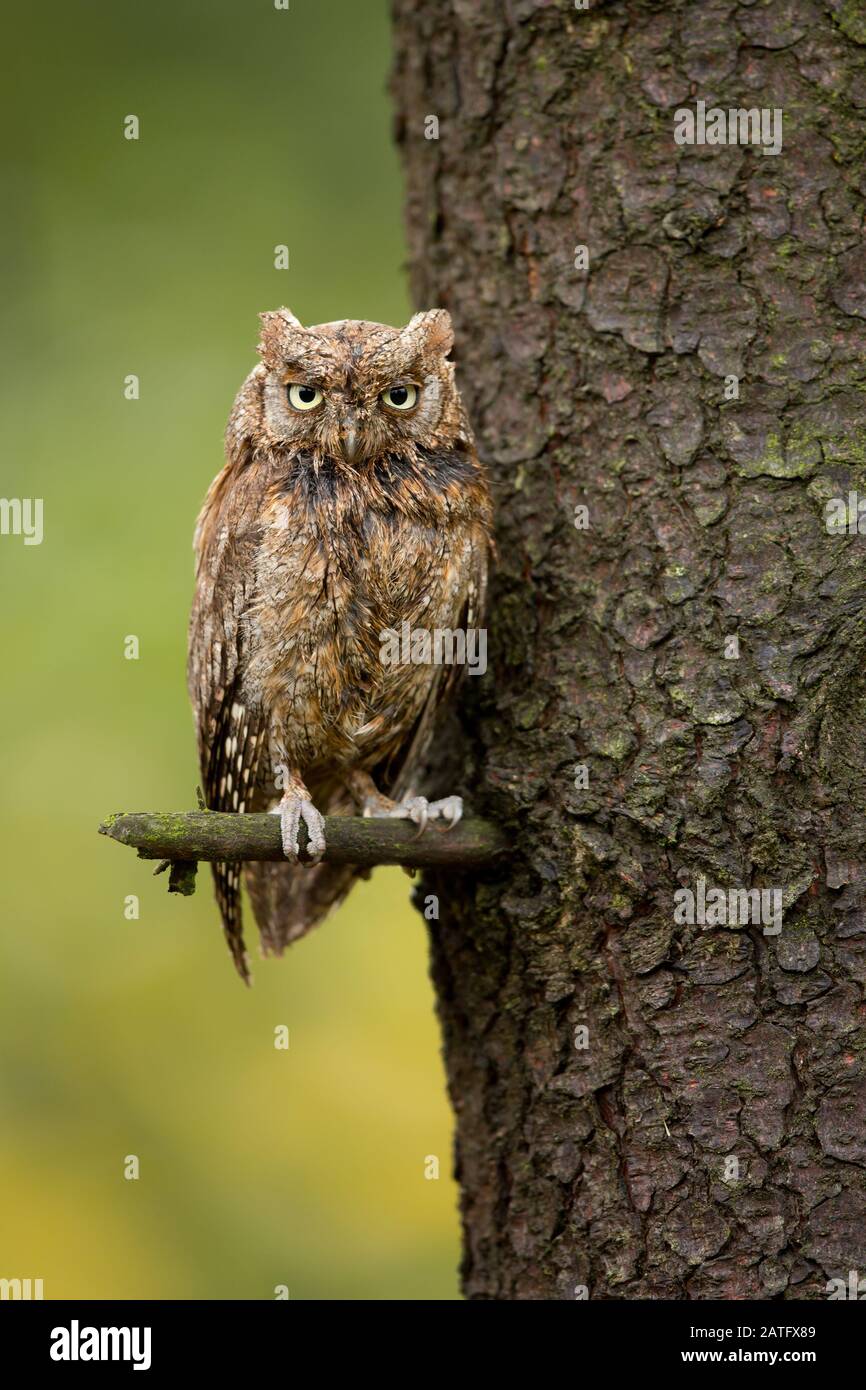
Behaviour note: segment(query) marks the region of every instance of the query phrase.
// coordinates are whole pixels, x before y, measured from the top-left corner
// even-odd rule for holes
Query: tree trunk
[[[568,0],[395,0],[397,128],[406,164],[412,288],[419,307],[446,306],[455,319],[459,381],[495,484],[499,557],[488,616],[490,672],[465,684],[461,752],[472,812],[501,822],[515,843],[504,874],[429,873],[422,892],[440,897],[431,954],[452,1104],[465,1239],[464,1290],[470,1299],[826,1298],[828,1279],[866,1270],[866,815],[866,764],[858,735],[866,720],[866,556],[851,492],[866,491],[866,253],[863,245],[866,11],[849,1],[620,0],[582,12]],[[784,147],[775,158],[751,144],[677,144],[677,110],[781,107]],[[767,889],[763,918],[755,904],[721,914],[715,889]],[[835,497],[849,505],[850,530],[833,531]]]

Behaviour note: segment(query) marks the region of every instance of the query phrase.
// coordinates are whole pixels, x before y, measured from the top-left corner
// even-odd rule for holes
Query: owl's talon
[[[282,848],[286,859],[296,863],[300,861],[299,828],[302,820],[307,830],[306,858],[310,862],[318,862],[324,854],[326,847],[324,817],[310,801],[295,795],[284,797],[272,813],[280,816]]]
[[[426,798],[420,797],[410,797],[399,803],[394,804],[384,813],[390,818],[408,819],[419,826],[417,838],[422,834],[428,822],[429,812],[429,804]]]
[[[414,838],[419,838],[426,828],[429,816],[429,804],[426,798],[419,796],[410,798],[401,803],[391,812],[392,816],[408,818],[419,827],[417,834]]]
[[[412,797],[394,806],[387,814],[392,817],[409,819],[419,826],[418,834],[414,838],[420,838],[430,821],[440,819],[446,821],[445,831],[451,831],[463,816],[463,802],[459,796],[451,796],[435,802],[429,802],[423,797]]]
[[[428,810],[431,819],[442,819],[446,821],[445,833],[453,829],[463,817],[463,802],[461,797],[453,795],[436,802],[430,803]]]

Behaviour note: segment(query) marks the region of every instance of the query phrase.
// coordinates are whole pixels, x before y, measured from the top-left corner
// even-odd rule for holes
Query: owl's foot
[[[311,862],[318,862],[324,854],[326,847],[324,818],[311,801],[294,793],[286,793],[272,813],[280,816],[282,846],[285,857],[292,862],[298,862],[300,857],[299,828],[302,820],[307,830],[306,858]]]
[[[429,821],[440,819],[447,822],[446,829],[451,830],[462,818],[463,810],[462,799],[456,795],[429,803],[425,797],[411,797],[393,805],[386,813],[389,817],[409,819],[419,826],[419,835],[423,833]]]
[[[440,819],[447,822],[446,829],[451,830],[463,816],[463,802],[459,796],[451,796],[431,803],[424,797],[407,797],[398,803],[379,792],[368,773],[357,770],[347,779],[347,786],[360,808],[364,817],[376,817],[408,819],[419,826],[419,835],[423,832],[429,821]]]
[[[428,813],[432,819],[442,819],[446,821],[446,830],[452,830],[463,817],[463,799],[455,794],[429,804]]]

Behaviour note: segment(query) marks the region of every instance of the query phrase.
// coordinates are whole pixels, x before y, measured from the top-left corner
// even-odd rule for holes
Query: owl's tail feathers
[[[344,899],[358,875],[358,870],[350,865],[296,865],[288,862],[258,861],[245,864],[245,879],[253,910],[260,932],[263,954],[280,956],[287,945],[304,935]]]
[[[242,931],[242,915],[240,889],[241,864],[216,862],[212,866],[216,899],[221,913],[224,933],[236,970],[246,985],[252,984]]]

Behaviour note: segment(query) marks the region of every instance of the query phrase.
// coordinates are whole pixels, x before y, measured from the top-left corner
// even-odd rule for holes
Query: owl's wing
[[[441,665],[433,668],[434,675],[422,710],[400,751],[380,775],[382,788],[389,796],[398,801],[414,790],[413,782],[423,770],[441,708],[452,697],[464,674],[464,668],[456,665]],[[490,540],[485,527],[477,526],[470,531],[463,600],[455,626],[464,630],[478,627],[484,616],[486,609]]]
[[[255,598],[256,555],[261,533],[259,517],[262,488],[251,469],[240,475],[228,464],[211,485],[195,530],[196,585],[189,630],[188,688],[196,716],[200,766],[206,805],[213,810],[244,812],[254,785],[266,726],[263,711],[242,696],[240,679],[246,659],[243,618]],[[242,933],[240,893],[241,864],[216,862],[212,867],[224,931],[237,971],[246,982],[250,981]]]

